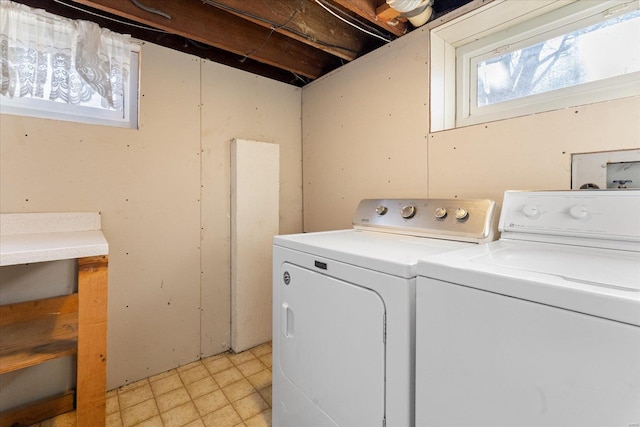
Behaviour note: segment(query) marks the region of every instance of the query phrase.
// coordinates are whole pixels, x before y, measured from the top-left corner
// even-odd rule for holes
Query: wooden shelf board
[[[77,353],[78,313],[55,314],[50,316],[29,321],[0,326],[0,374],[36,365],[45,361]]]
[[[36,365],[49,360],[77,353],[77,397],[75,401],[78,426],[100,426],[105,424],[106,400],[106,342],[108,255],[80,257],[77,261],[78,271],[78,293],[57,297],[4,305],[0,306],[0,374]],[[31,410],[64,412],[73,408],[74,395],[67,395],[20,408],[20,414],[16,415],[13,410],[0,414],[0,427],[23,425],[22,417],[35,415]],[[55,414],[44,417],[49,418]]]
[[[43,399],[36,402],[21,406],[17,408],[7,410],[0,413],[0,427],[30,426],[39,422],[73,410],[74,408],[74,401],[75,393],[73,390],[63,394]]]

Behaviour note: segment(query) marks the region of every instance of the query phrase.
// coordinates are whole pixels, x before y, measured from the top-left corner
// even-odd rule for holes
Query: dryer
[[[280,236],[274,238],[273,261],[273,425],[279,427],[322,426],[363,427],[386,426],[409,427],[414,425],[414,337],[416,264],[421,257],[460,249],[496,239],[497,215],[494,201],[485,200],[432,200],[367,199],[360,202],[353,219],[354,229]]]
[[[529,192],[506,192],[498,228],[503,232],[499,241],[429,258],[419,263],[416,296],[416,426],[537,427],[552,426],[575,427],[640,426],[640,190],[590,190],[585,191]]]

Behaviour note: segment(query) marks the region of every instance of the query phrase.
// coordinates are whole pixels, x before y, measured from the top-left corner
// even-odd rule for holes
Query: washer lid
[[[405,278],[414,278],[417,274],[416,268],[419,259],[429,256],[477,245],[470,243],[402,235],[371,231],[353,230],[344,230],[287,235],[274,237],[274,245],[296,250],[317,256]]]
[[[471,262],[504,267],[525,271],[554,275],[569,281],[630,291],[640,291],[640,253],[619,251],[603,251],[591,248],[577,247],[569,249],[563,245],[559,245],[551,250],[544,244],[529,244],[497,249],[483,255],[470,259]]]
[[[427,277],[589,314],[640,326],[640,252],[581,247],[547,243],[501,240],[451,253],[431,256],[418,264],[418,275]]]

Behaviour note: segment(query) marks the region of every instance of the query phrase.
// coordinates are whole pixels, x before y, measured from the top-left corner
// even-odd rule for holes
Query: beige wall
[[[233,137],[263,140],[279,144],[281,154],[280,229],[290,232],[301,231],[301,196],[300,89],[149,44],[142,47],[141,76],[140,130],[131,130],[6,115],[1,116],[0,205],[2,212],[101,211],[104,232],[110,244],[108,351],[108,387],[112,388],[189,362],[229,348],[230,315],[229,208],[229,144]]]
[[[304,222],[305,231],[351,228],[351,218],[359,201],[363,198],[408,197],[427,197],[427,172],[426,165],[428,128],[427,121],[428,69],[425,31],[417,30],[391,44],[377,50],[304,87],[302,96],[303,126],[303,158]],[[413,35],[425,35],[421,39]]]
[[[486,197],[501,201],[505,190],[554,190],[571,188],[571,153],[580,153],[635,148],[640,148],[640,98],[634,97],[614,101],[582,106],[432,134],[429,140],[429,159],[428,168],[430,197],[455,198],[471,198]]]
[[[303,174],[305,232],[350,227],[352,214],[361,198],[415,197],[452,198],[456,197],[493,198],[501,203],[504,191],[510,189],[569,189],[571,184],[571,153],[640,148],[640,98],[636,97],[560,110],[430,134],[428,130],[428,30],[420,29],[372,53],[303,88]]]
[[[275,143],[280,144],[280,234],[302,232],[302,195],[301,176],[302,172],[301,147],[301,89],[247,73],[236,71],[212,62],[204,61],[202,65],[202,162],[202,264],[202,350],[204,354],[215,354],[230,347],[230,332],[229,323],[223,323],[220,319],[231,319],[230,302],[231,296],[230,221],[230,143],[235,138]],[[256,206],[256,216],[260,211],[261,206]]]

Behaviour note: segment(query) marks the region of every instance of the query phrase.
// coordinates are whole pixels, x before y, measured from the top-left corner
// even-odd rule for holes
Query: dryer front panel
[[[382,426],[385,415],[385,353],[384,332],[385,310],[384,302],[376,292],[335,278],[288,263],[280,265],[279,296],[279,319],[274,323],[280,327],[274,331],[280,344],[274,371],[278,368],[285,384],[279,384],[289,391],[274,394],[274,411],[284,416],[285,424],[295,425]]]

